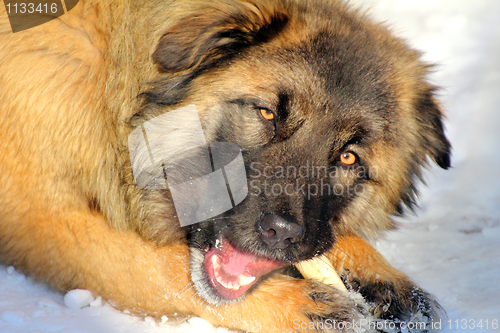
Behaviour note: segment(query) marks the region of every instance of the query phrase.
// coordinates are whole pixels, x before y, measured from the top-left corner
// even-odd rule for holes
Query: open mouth
[[[217,241],[216,246],[212,248],[205,254],[204,263],[205,270],[211,285],[220,296],[229,299],[235,299],[241,296],[252,286],[257,282],[260,277],[286,265],[286,264],[243,251],[235,247],[227,240]]]

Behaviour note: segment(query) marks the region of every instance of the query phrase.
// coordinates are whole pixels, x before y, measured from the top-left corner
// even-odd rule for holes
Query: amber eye
[[[271,111],[267,109],[261,108],[259,111],[262,117],[265,119],[270,121],[274,119],[275,117],[274,113]]]
[[[348,165],[352,165],[356,163],[357,159],[355,154],[350,152],[345,152],[340,156],[340,160],[343,164]]]

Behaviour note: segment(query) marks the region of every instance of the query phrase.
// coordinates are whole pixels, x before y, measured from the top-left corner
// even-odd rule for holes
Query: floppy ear
[[[443,115],[433,96],[432,90],[427,92],[428,93],[423,94],[417,102],[417,111],[419,120],[422,126],[421,136],[423,141],[423,146],[428,156],[432,158],[442,169],[447,169],[451,166],[450,161],[450,156],[451,146],[444,133],[443,125],[442,121]]]
[[[248,4],[232,5],[226,5],[226,8],[210,8],[186,17],[166,32],[160,40],[158,48],[153,55],[153,59],[163,71],[176,71],[188,69],[197,66],[205,66],[216,63],[220,58],[233,56],[246,47],[268,41],[282,29],[288,20],[283,11],[278,11],[274,8],[264,8]]]
[[[210,7],[184,18],[177,24],[171,27],[161,38],[158,46],[152,57],[160,71],[167,74],[163,76],[162,81],[155,82],[156,89],[145,93],[148,100],[159,104],[173,104],[181,99],[187,92],[190,81],[203,72],[218,66],[231,59],[250,46],[267,42],[275,36],[286,26],[288,19],[284,11],[269,5],[255,5],[248,3],[228,2],[220,7]]]

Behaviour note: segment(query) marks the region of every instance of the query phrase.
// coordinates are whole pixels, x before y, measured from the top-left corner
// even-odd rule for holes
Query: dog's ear
[[[163,72],[176,72],[195,68],[199,69],[213,66],[225,58],[231,58],[245,48],[252,45],[266,42],[275,36],[286,25],[288,18],[284,13],[276,8],[248,4],[229,3],[222,7],[208,8],[186,17],[172,27],[161,37],[158,48],[153,55],[153,59]]]
[[[285,28],[289,19],[284,10],[272,5],[264,3],[259,5],[248,2],[243,3],[227,1],[224,6],[206,8],[196,13],[181,19],[179,23],[171,27],[161,38],[158,46],[152,57],[160,72],[164,72],[154,84],[152,89],[142,94],[148,102],[156,104],[171,105],[175,104],[182,100],[189,91],[191,81],[205,71],[215,68],[232,59],[239,54],[246,48],[269,41]]]
[[[443,114],[435,99],[431,90],[420,96],[416,105],[419,121],[422,126],[421,136],[423,147],[427,155],[433,159],[441,168],[446,169],[450,168],[450,160],[451,146],[444,133],[443,122],[442,123]]]

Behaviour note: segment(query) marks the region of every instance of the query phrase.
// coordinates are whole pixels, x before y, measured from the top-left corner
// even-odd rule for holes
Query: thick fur
[[[367,241],[395,227],[390,217],[412,207],[416,193],[415,185],[428,158],[444,168],[450,167],[450,146],[443,132],[442,114],[434,98],[435,87],[427,82],[428,66],[419,61],[419,55],[381,26],[339,1],[318,0],[114,1],[81,1],[70,13],[43,25],[13,35],[4,8],[0,9],[0,202],[0,259],[62,290],[87,288],[119,308],[146,315],[199,315],[214,324],[250,332],[339,331],[322,324],[332,320],[343,322],[364,318],[408,321],[417,313],[431,321],[438,317],[439,305],[405,275],[391,267]],[[169,191],[140,187],[134,183],[127,138],[134,128],[163,113],[193,104],[197,107],[207,142],[226,141],[238,144],[242,149],[249,179],[255,181],[247,200],[217,219],[181,229]],[[214,248],[219,240],[226,240],[240,250],[287,265],[326,252],[349,288],[365,297],[362,304],[323,284],[278,272],[265,277],[242,297],[228,302],[211,287],[203,267],[207,249]],[[299,240],[277,250],[264,243],[258,224],[263,214],[277,214],[303,230]],[[282,188],[297,181],[300,187],[328,185],[352,191],[306,197],[297,191],[292,195],[266,196],[259,185],[264,181]],[[266,172],[280,167],[308,165],[336,171],[316,177],[267,177]],[[177,142],[161,131],[155,135],[171,151],[181,151],[186,142]],[[357,163],[347,167],[339,158],[345,152],[355,153]],[[274,122],[258,117],[262,107],[275,113]],[[161,176],[171,161],[151,172]]]

